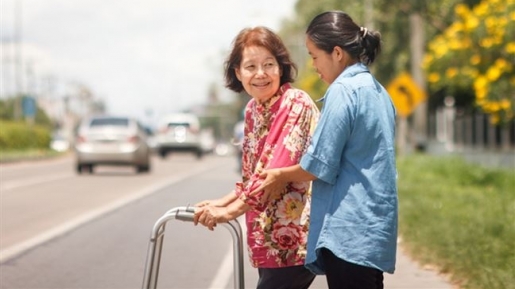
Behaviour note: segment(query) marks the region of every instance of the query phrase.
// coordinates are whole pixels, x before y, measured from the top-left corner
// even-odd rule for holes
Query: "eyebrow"
[[[248,59],[250,60],[242,61],[241,64],[245,64],[250,63],[259,62],[253,59]],[[270,57],[266,57],[263,62],[265,62],[270,60],[275,61],[277,62],[278,61],[274,58],[276,57],[271,56]]]

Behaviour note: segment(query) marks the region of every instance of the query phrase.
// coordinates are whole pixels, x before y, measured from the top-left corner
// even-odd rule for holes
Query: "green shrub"
[[[4,121],[0,120],[0,149],[3,151],[24,150],[29,149],[48,149],[51,139],[51,132],[49,128],[45,126],[31,125],[25,123],[19,122]]]

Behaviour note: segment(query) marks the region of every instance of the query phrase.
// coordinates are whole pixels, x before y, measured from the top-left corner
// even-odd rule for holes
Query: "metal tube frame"
[[[156,221],[152,230],[148,251],[142,289],[156,289],[158,279],[160,262],[166,223],[173,219],[190,222],[193,222],[195,207],[177,207],[168,211]],[[244,289],[243,250],[242,230],[239,223],[236,219],[228,222],[219,224],[227,228],[230,232],[233,240],[234,288]]]

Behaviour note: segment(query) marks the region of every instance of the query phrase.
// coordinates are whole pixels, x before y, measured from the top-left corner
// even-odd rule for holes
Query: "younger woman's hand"
[[[254,195],[263,190],[263,198],[262,196],[263,204],[278,197],[283,192],[287,185],[287,182],[282,181],[280,178],[280,173],[281,175],[280,169],[276,168],[277,169],[269,169],[264,171],[260,174],[260,178],[264,179],[258,188],[255,189],[249,194]]]

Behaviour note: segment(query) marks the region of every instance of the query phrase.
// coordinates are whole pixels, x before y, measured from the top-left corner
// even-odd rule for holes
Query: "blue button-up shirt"
[[[319,121],[310,146],[300,162],[301,167],[317,177],[313,184],[306,266],[316,274],[324,274],[324,265],[318,257],[318,250],[325,247],[338,257],[352,263],[375,268],[392,274],[395,268],[398,213],[395,154],[395,111],[392,101],[385,89],[373,77],[365,65],[358,63],[346,68],[329,87],[323,99],[324,103]]]

